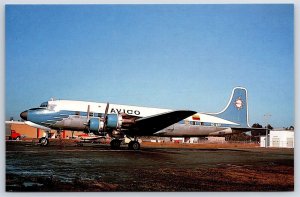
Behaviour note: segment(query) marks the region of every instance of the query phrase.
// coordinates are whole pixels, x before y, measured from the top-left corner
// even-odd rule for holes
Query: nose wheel
[[[48,146],[49,144],[49,139],[48,141],[49,133],[50,132],[46,131],[46,136],[39,139],[39,142],[40,146]]]
[[[46,146],[50,143],[49,142],[48,138],[44,137],[43,137],[39,139],[39,142],[40,146]]]

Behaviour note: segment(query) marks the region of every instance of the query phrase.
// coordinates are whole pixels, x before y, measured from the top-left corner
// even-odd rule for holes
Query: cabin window
[[[90,112],[89,115],[91,117],[95,116],[94,115],[94,113]]]
[[[195,121],[190,121],[190,125],[195,125]]]
[[[80,113],[81,112],[77,111],[76,110],[75,115],[79,115]]]
[[[40,106],[40,107],[44,107],[47,108],[48,106],[48,102],[43,102]]]

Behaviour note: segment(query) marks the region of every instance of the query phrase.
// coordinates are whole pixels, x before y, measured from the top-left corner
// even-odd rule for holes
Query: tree
[[[273,130],[273,128],[269,123],[266,128],[270,130]]]
[[[254,129],[252,131],[251,129],[251,134],[252,136],[257,137],[261,135],[265,135],[266,134],[266,130],[264,129],[257,129],[259,130]],[[263,128],[263,126],[258,123],[254,123],[252,126],[252,128]]]
[[[262,128],[262,124],[261,126],[259,123],[255,123],[251,126],[254,128]]]

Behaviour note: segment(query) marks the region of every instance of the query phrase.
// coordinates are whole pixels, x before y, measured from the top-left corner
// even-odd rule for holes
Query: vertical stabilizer
[[[227,105],[221,112],[217,113],[210,113],[210,114],[229,121],[239,124],[239,127],[249,127],[248,120],[248,106],[247,95],[247,91],[245,88],[241,87],[235,87],[232,92],[230,99]]]

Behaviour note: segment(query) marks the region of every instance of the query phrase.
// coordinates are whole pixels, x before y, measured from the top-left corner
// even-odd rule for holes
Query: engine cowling
[[[102,132],[104,129],[104,127],[111,129],[117,129],[121,128],[122,124],[122,115],[114,114],[108,114],[107,116],[107,120],[106,125],[104,125],[104,121],[100,118],[98,117],[94,117],[89,120],[89,127],[90,131],[91,131],[96,134]]]
[[[118,129],[122,127],[122,119],[123,121],[122,115],[118,114],[108,114],[107,117],[107,122],[106,127],[109,128]]]
[[[93,133],[98,132],[99,132],[103,131],[104,127],[104,122],[98,117],[94,118],[91,118],[89,121],[89,130],[93,132]]]

